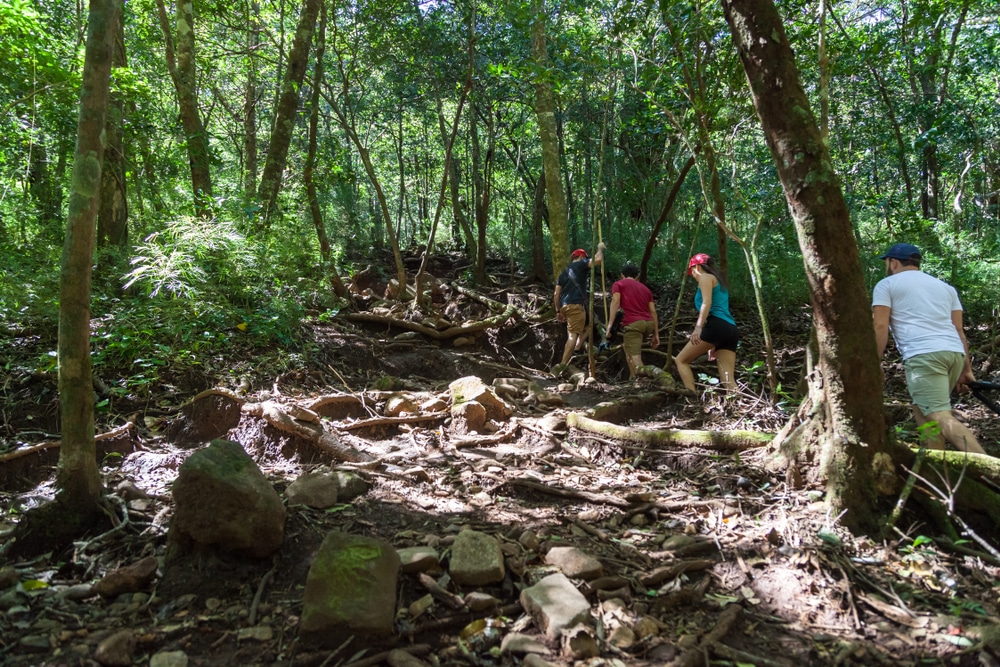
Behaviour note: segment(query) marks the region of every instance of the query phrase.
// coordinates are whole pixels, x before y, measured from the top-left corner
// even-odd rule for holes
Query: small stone
[[[188,667],[189,659],[185,652],[179,651],[165,651],[154,654],[150,659],[149,667]]]
[[[501,644],[501,653],[550,655],[551,651],[545,644],[536,637],[516,632],[512,632],[504,637]]]
[[[420,572],[427,572],[440,568],[440,562],[438,554],[436,550],[430,547],[424,546],[397,549],[401,564],[401,571],[405,574]]]
[[[93,592],[98,594],[105,598],[114,598],[125,593],[134,593],[148,586],[155,577],[158,566],[158,560],[151,555],[135,563],[115,569],[99,581],[93,587]]]
[[[464,601],[467,607],[473,612],[484,611],[499,606],[500,600],[491,595],[480,592],[471,592],[465,595]]]
[[[237,635],[240,640],[250,639],[258,641],[270,641],[273,637],[273,629],[269,626],[260,625],[246,628],[242,628],[238,631]]]
[[[99,643],[94,656],[97,661],[106,667],[128,667],[132,665],[135,645],[135,638],[131,630],[122,630],[111,635]]]
[[[524,530],[518,539],[518,542],[526,549],[530,551],[534,551],[538,549],[540,542],[537,536],[532,531]]]

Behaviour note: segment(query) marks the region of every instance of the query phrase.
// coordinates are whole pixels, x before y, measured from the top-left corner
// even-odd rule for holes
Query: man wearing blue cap
[[[962,308],[957,292],[951,285],[920,271],[921,254],[918,246],[899,242],[879,257],[885,261],[887,276],[875,286],[873,297],[873,318],[880,359],[887,348],[889,329],[903,358],[908,389],[912,400],[914,417],[918,426],[931,422],[937,422],[940,432],[925,440],[927,448],[944,449],[944,439],[960,450],[977,453],[985,453],[972,431],[956,419],[951,410],[950,393],[955,386],[964,391],[968,383],[975,380],[968,355],[968,343],[963,331]]]

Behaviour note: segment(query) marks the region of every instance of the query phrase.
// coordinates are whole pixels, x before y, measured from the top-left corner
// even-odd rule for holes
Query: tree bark
[[[300,89],[306,73],[310,45],[317,21],[321,0],[304,0],[291,50],[288,59],[273,131],[271,135],[258,193],[259,202],[263,209],[261,228],[267,230],[274,212],[295,124]]]
[[[156,0],[161,27],[165,41],[165,57],[177,96],[180,116],[185,135],[192,182],[195,210],[200,217],[208,217],[210,213],[210,202],[212,195],[212,187],[210,169],[210,148],[207,133],[202,121],[198,105],[195,53],[194,16],[192,0],[179,0],[176,9],[176,21],[177,43],[175,44],[163,0]]]
[[[102,247],[125,247],[128,241],[127,221],[128,215],[124,146],[125,100],[121,94],[111,94],[109,99],[106,126],[106,143],[102,173],[100,204],[97,219],[97,246]],[[127,67],[125,46],[124,21],[124,8],[119,4],[114,27],[112,65],[113,70]]]
[[[250,5],[251,14],[247,53],[247,76],[244,93],[243,116],[244,135],[243,148],[244,159],[243,178],[244,205],[249,207],[256,197],[258,162],[257,131],[257,100],[259,92],[259,86],[256,53],[260,46],[260,34],[262,29],[259,17],[260,9],[259,3],[253,1]]]
[[[540,73],[536,78],[535,87],[536,95],[535,108],[539,130],[544,172],[550,234],[551,238],[552,274],[554,283],[567,264],[570,252],[566,200],[562,185],[555,110],[556,106],[552,83],[547,78],[549,74],[549,64],[546,47],[546,18],[544,0],[533,0],[532,5],[531,45],[532,55]]]
[[[695,164],[696,158],[692,155],[683,166],[675,181],[649,236],[641,262],[639,280],[646,283],[648,266],[661,229],[669,214],[672,209],[681,188],[688,174]]]
[[[818,459],[815,475],[826,482],[828,503],[834,516],[845,510],[844,523],[852,529],[870,531],[878,528],[874,512],[873,457],[886,448],[886,434],[882,414],[882,391],[873,326],[857,248],[849,214],[837,177],[799,78],[792,51],[773,0],[722,0],[724,12],[748,79],[755,106],[795,223],[809,284],[820,355],[821,386],[813,379],[818,402],[810,416],[802,454]]]

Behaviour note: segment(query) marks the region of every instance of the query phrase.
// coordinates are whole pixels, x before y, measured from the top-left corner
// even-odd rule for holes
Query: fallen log
[[[704,448],[724,452],[737,452],[764,446],[773,440],[775,434],[751,431],[716,431],[664,429],[660,430],[640,429],[596,420],[579,413],[568,413],[566,420],[568,426],[619,440],[642,443],[648,445],[675,445]]]

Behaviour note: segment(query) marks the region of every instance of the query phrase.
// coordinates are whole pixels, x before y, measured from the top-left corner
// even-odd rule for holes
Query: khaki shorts
[[[963,370],[966,356],[959,352],[943,351],[916,355],[904,361],[906,379],[912,402],[925,416],[938,411],[951,410],[950,394]]]
[[[583,305],[579,304],[568,304],[561,307],[560,313],[565,317],[567,324],[567,329],[569,334],[584,334],[586,327],[586,311]]]
[[[640,354],[645,338],[653,333],[653,324],[652,320],[639,320],[624,327],[622,331],[623,339],[623,348],[626,355],[631,356],[636,356]]]

